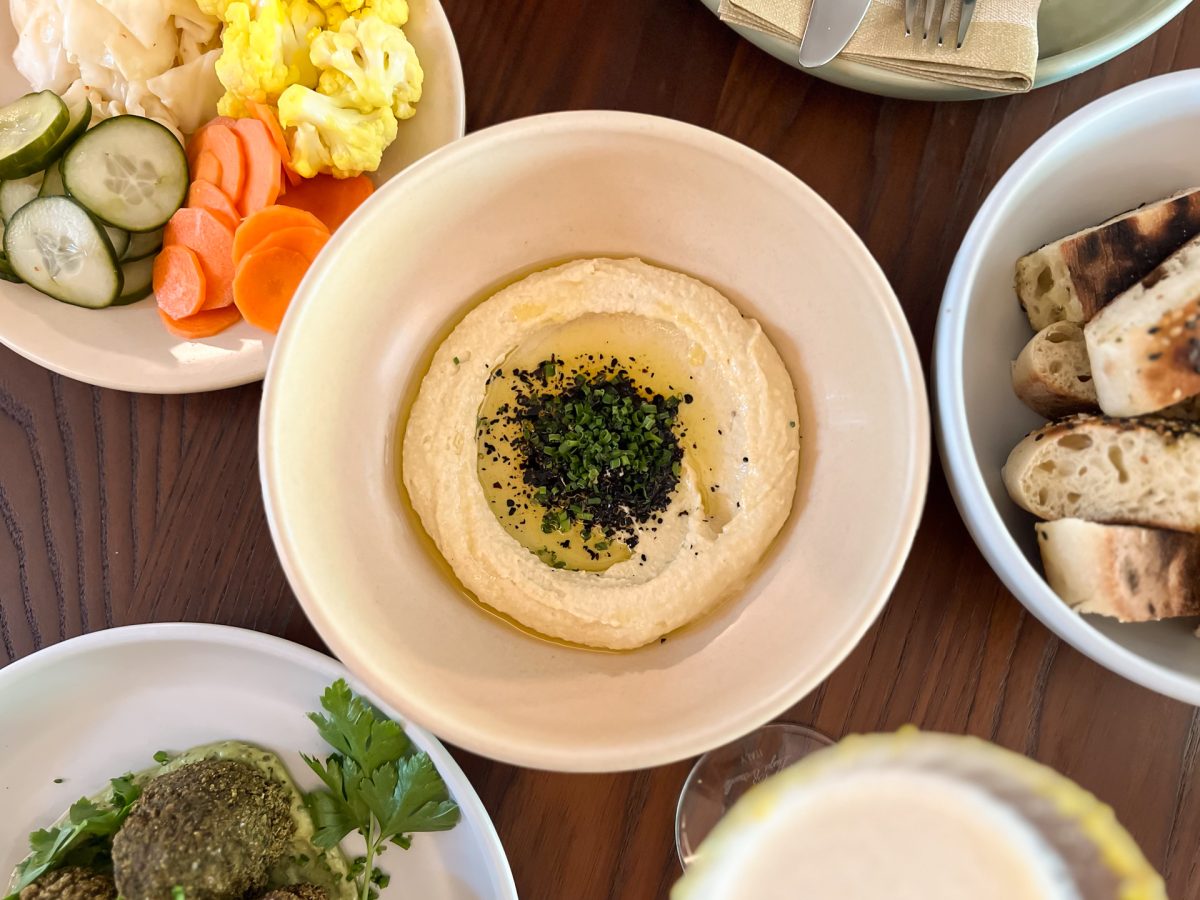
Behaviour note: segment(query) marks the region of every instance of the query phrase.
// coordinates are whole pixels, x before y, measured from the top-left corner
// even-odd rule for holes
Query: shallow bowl
[[[524,119],[478,132],[419,163],[381,189],[336,236],[301,287],[268,372],[260,430],[261,473],[273,535],[290,582],[319,632],[350,669],[408,716],[455,744],[511,763],[557,770],[614,770],[646,767],[698,754],[777,716],[811,690],[848,654],[884,605],[907,553],[922,508],[928,461],[927,408],[919,363],[901,310],[879,267],[847,225],[809,188],[769,160],[726,138],[679,122],[625,113],[574,112]],[[720,288],[774,340],[797,386],[803,441],[800,487],[791,518],[748,587],[701,620],[644,649],[620,653],[592,652],[538,639],[483,611],[459,591],[405,500],[396,469],[398,430],[434,347],[482,293],[517,272],[570,257],[638,256],[687,272]]]
[[[1015,260],[1037,247],[1142,204],[1200,184],[1200,160],[1193,150],[1200,138],[1200,70],[1190,70],[1145,81],[1102,98],[1060,123],[1026,152],[995,187],[966,235],[951,272],[939,316],[935,352],[939,436],[943,460],[958,506],[981,551],[1008,588],[1052,631],[1100,664],[1148,688],[1189,703],[1200,704],[1200,658],[1192,619],[1129,625],[1101,617],[1076,615],[1054,594],[1042,576],[1032,518],[1008,498],[1000,471],[1013,447],[1043,421],[1020,402],[1012,391],[1009,366],[1033,334],[1013,291]]]

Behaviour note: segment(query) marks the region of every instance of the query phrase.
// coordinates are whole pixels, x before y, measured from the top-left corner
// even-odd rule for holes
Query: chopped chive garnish
[[[589,541],[594,531],[606,550],[617,536],[628,536],[636,544],[635,527],[667,507],[681,474],[682,449],[680,443],[678,413],[683,397],[665,397],[636,385],[617,361],[591,377],[569,369],[554,355],[528,371],[514,369],[509,373],[516,383],[516,402],[502,419],[516,427],[511,447],[516,450],[523,480],[535,502],[543,507],[541,530],[546,534],[566,532],[581,523]],[[501,421],[480,419],[479,427],[486,430]]]

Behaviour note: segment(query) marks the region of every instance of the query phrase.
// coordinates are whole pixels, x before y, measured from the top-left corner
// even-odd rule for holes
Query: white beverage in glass
[[[920,732],[910,728],[895,734],[855,736],[810,756],[749,790],[703,841],[671,894],[672,900],[772,900],[776,898],[848,900],[1166,900],[1164,883],[1106,805],[1055,771],[978,739]]]

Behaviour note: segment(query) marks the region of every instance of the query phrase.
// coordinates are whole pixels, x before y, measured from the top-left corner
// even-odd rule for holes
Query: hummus
[[[797,480],[800,433],[794,387],[777,352],[756,322],[744,318],[725,296],[694,278],[635,260],[577,260],[527,277],[495,294],[468,314],[437,350],[412,408],[402,443],[402,479],[423,525],[463,585],[480,601],[545,636],[594,647],[626,650],[649,643],[705,613],[745,582],[790,513]],[[596,463],[594,455],[629,439],[629,448],[612,450],[611,463]],[[593,486],[573,495],[566,487],[588,483]]]

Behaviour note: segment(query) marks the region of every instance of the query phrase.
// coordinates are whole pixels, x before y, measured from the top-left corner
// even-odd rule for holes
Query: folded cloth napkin
[[[1038,56],[1037,17],[1040,0],[979,0],[965,44],[961,49],[955,49],[957,34],[957,11],[948,25],[945,45],[938,48],[935,35],[925,42],[919,39],[924,20],[914,24],[914,35],[904,35],[904,0],[873,0],[862,23],[841,54],[841,58],[916,77],[974,89],[1013,93],[1031,89]],[[719,15],[726,22],[764,32],[800,44],[814,0],[720,0]],[[934,33],[940,20],[940,2],[935,10]]]

